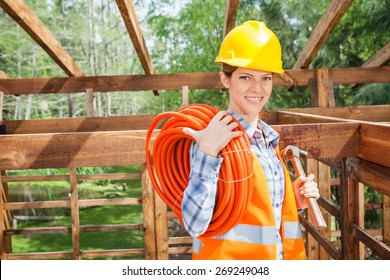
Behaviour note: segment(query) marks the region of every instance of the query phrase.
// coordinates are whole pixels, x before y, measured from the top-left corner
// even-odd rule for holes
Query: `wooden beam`
[[[389,42],[380,50],[366,62],[361,66],[365,67],[370,67],[383,66],[389,63],[390,61],[390,42]]]
[[[361,131],[360,152],[359,157],[365,160],[385,166],[390,168],[390,141],[389,143],[390,135],[390,124],[377,125],[373,124],[361,123]]]
[[[229,31],[230,32],[235,26],[235,23],[238,9],[239,1],[240,0],[230,0],[226,1],[225,15],[224,18],[224,30],[223,37],[225,37]]]
[[[134,8],[133,4],[131,0],[116,0],[116,2],[128,32],[132,41],[133,45],[140,60],[142,66],[146,74],[154,74],[155,70],[144,39]],[[153,90],[155,95],[159,95],[159,92],[157,90]]]
[[[389,42],[380,50],[373,56],[367,61],[361,66],[363,67],[373,67],[386,65],[389,63],[390,59],[390,42]],[[358,86],[357,85],[357,84],[353,84],[352,87]]]
[[[83,72],[73,60],[65,49],[60,44],[55,37],[28,6],[23,0],[0,0],[0,7],[16,21],[48,54],[65,72],[68,76],[84,76]]]
[[[0,79],[0,90],[7,94],[35,94],[54,93],[85,92],[87,88],[93,88],[95,92],[128,91],[167,90],[182,90],[182,86],[187,86],[192,89],[203,89],[224,88],[220,81],[218,72],[211,72],[207,73],[189,73],[142,75],[95,76],[83,77],[47,78],[19,79]],[[329,69],[334,84],[373,83],[390,83],[390,67],[386,66],[370,68],[363,67],[351,68],[335,68]],[[296,82],[296,86],[308,86],[311,79],[315,78],[315,71],[312,69],[303,69],[299,70],[285,70]],[[274,86],[279,86],[290,87],[290,84],[281,79],[279,74],[274,76]]]
[[[294,118],[295,115],[293,114],[289,116],[290,113],[304,113],[309,119],[313,115],[320,116],[343,119],[353,120],[360,121],[358,120],[373,122],[390,122],[390,105],[372,105],[368,106],[357,106],[345,107],[323,108],[301,108],[297,109],[275,110],[269,112],[277,114],[278,124],[283,124],[292,123],[294,122],[288,122],[290,117]]]
[[[154,115],[133,115],[129,116],[101,117],[75,118],[44,119],[24,120],[19,120],[3,121],[7,128],[6,134],[28,134],[51,133],[82,132],[109,131],[134,130],[147,130],[150,124],[156,116]],[[156,127],[160,128],[163,122]]]
[[[145,146],[146,130],[132,131],[89,132],[69,133],[37,134],[5,135],[0,136],[0,169],[14,170],[19,169],[54,168],[61,168],[73,166],[77,167],[141,165],[145,163]],[[355,123],[341,123],[337,124],[315,124],[272,126],[282,134],[280,143],[281,147],[288,145],[295,145],[309,152],[309,158],[357,157],[359,151],[360,125]],[[332,142],[332,149],[328,146]],[[154,136],[158,133],[156,129]],[[334,134],[338,136],[335,140]]]
[[[339,158],[344,157],[348,154],[359,154],[359,148],[354,145],[359,145],[360,135],[360,125],[357,123],[333,123],[329,124],[313,124],[291,125],[280,125],[272,126],[275,130],[279,132],[281,136],[280,141],[280,147],[284,147],[288,145],[294,145],[308,152],[308,158],[313,158],[317,159],[324,158]],[[333,143],[330,148],[329,143]]]
[[[385,195],[390,196],[390,168],[370,162],[356,158],[348,158],[346,162],[347,168],[350,172],[349,176],[355,180],[365,184],[377,191]]]
[[[307,68],[310,64],[329,36],[351,4],[352,4],[353,0],[332,0],[329,4],[326,10],[313,31],[307,43],[300,54],[296,62],[293,67],[293,69],[298,69]]]

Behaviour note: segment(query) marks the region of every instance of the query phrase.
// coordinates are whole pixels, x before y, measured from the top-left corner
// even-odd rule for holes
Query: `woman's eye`
[[[267,76],[263,77],[264,82],[265,81],[269,81],[272,80],[272,76]]]
[[[240,76],[240,79],[247,80],[251,79],[250,78],[249,76]]]

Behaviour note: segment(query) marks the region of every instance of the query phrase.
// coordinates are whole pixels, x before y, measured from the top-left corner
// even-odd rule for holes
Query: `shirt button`
[[[279,207],[279,203],[276,203],[276,207]]]
[[[275,176],[279,174],[278,173],[276,170],[274,173]]]

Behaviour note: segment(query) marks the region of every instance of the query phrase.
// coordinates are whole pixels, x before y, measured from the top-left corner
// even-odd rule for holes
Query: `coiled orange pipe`
[[[216,108],[202,104],[193,104],[182,108],[176,112],[165,112],[156,116],[149,127],[146,139],[146,162],[149,174],[154,188],[161,198],[176,215],[183,225],[181,206],[184,191],[188,184],[190,169],[190,155],[189,150],[193,139],[184,133],[182,128],[187,127],[197,130],[201,130],[205,128],[218,111]],[[202,236],[207,237],[218,235],[227,231],[240,221],[245,214],[252,195],[252,189],[249,178],[253,173],[252,156],[250,150],[249,138],[240,124],[235,130],[241,130],[244,135],[232,139],[226,147],[220,153],[224,159],[221,168],[217,187],[216,202],[212,219],[207,230]],[[153,147],[153,161],[151,154],[151,138],[156,125],[165,118],[169,118],[164,124],[155,140]]]

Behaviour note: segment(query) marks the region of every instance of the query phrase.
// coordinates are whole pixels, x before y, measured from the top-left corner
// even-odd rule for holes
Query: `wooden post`
[[[166,205],[159,196],[160,195],[155,195],[155,218],[156,236],[157,258],[159,260],[169,260],[168,247],[168,234],[167,211],[167,207]]]
[[[383,218],[383,242],[389,246],[390,246],[390,196],[383,194],[383,214],[382,212]]]
[[[333,81],[330,78],[328,69],[318,69],[316,72],[316,85],[312,80],[310,81],[311,97],[313,107],[329,107],[331,103],[334,107]],[[313,173],[315,176],[315,180],[318,184],[320,195],[326,199],[330,199],[331,195],[330,172],[330,167],[320,162],[313,159],[307,159],[307,174]],[[309,259],[330,259],[330,255],[324,249],[320,247],[317,241],[310,235],[307,238],[307,246]],[[321,231],[322,235],[329,240],[331,239],[331,215],[325,210],[321,209],[322,214],[327,225],[327,228]],[[311,217],[310,212],[307,217]],[[332,102],[328,101],[332,98]],[[329,98],[330,94],[333,97]]]
[[[86,91],[86,105],[87,117],[93,117],[94,115],[94,96],[93,89],[91,88],[87,88]]]
[[[4,231],[5,229],[5,218],[4,211],[5,213],[4,206],[4,202],[5,204],[4,198],[5,196],[1,178],[2,177],[0,173],[0,259],[3,260],[5,259],[5,246],[6,248]]]
[[[157,260],[156,243],[156,237],[155,216],[154,218],[155,210],[155,203],[154,205],[155,197],[154,199],[155,194],[151,180],[146,166],[144,164],[141,171],[142,195],[142,207],[143,215],[144,237],[144,250],[145,248],[144,258],[147,260]]]
[[[189,87],[187,86],[182,86],[182,107],[185,106],[189,105]]]
[[[72,231],[72,235],[73,255],[73,259],[78,260],[80,259],[80,231],[79,212],[78,199],[77,176],[77,171],[75,167],[71,167],[70,170],[70,201],[71,209]]]
[[[318,260],[319,258],[319,247],[318,243],[312,235],[308,234],[306,243],[308,259],[311,260]],[[311,174],[311,173],[315,175],[315,179],[318,183],[318,170],[317,161],[313,159],[307,159],[306,162],[306,173],[307,175]],[[309,221],[313,224],[315,222],[312,220],[312,216],[309,209],[306,209],[307,214],[306,216]]]
[[[6,176],[7,174],[6,170],[1,170],[0,173],[0,182],[1,186],[0,186],[2,189],[3,203],[7,203],[9,195],[8,194],[8,183],[2,183],[1,178],[3,177],[1,176]],[[11,229],[11,218],[10,211],[8,210],[4,210],[3,214],[4,224],[4,228],[7,229]],[[6,253],[12,253],[12,237],[10,236],[4,236],[4,241],[5,243],[4,248]]]
[[[353,235],[350,227],[350,223],[359,224],[359,208],[357,192],[358,182],[355,180],[349,177],[350,172],[347,163],[347,159],[343,157],[342,161],[340,177],[340,219],[341,241],[341,259],[350,260],[355,260],[359,259],[359,243]]]

